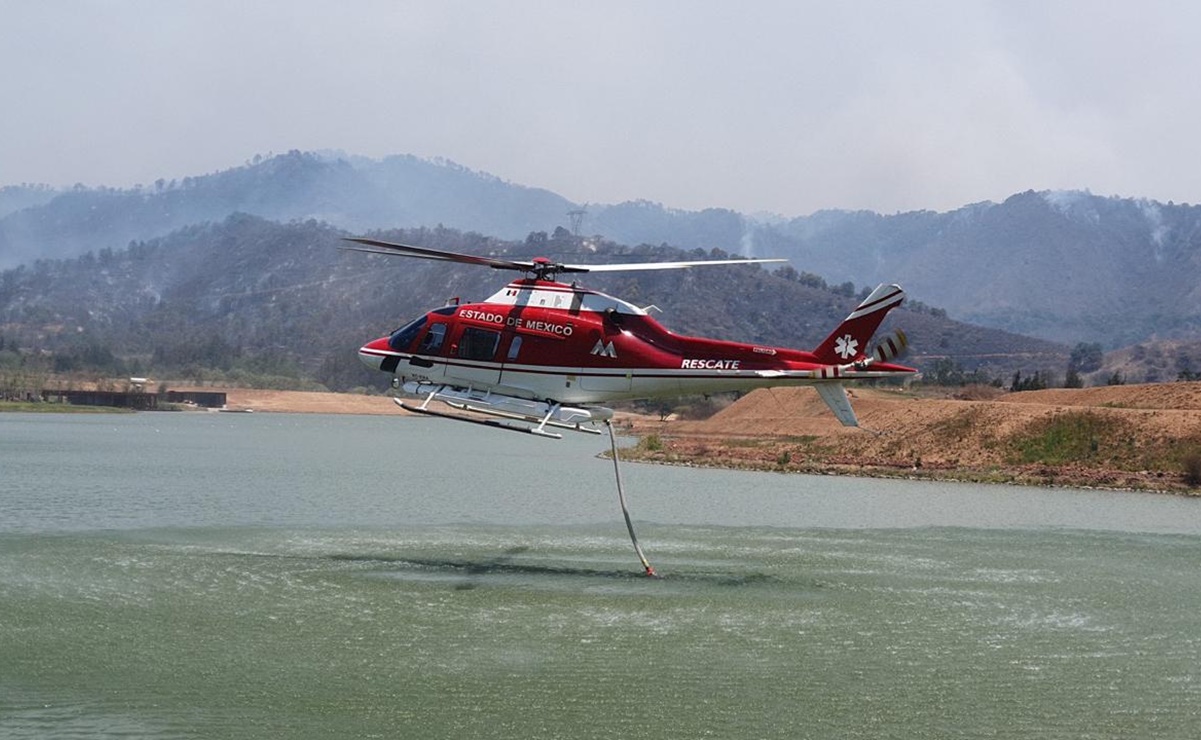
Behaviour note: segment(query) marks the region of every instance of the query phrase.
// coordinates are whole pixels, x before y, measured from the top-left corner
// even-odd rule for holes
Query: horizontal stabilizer
[[[858,426],[858,422],[848,396],[842,383],[819,383],[814,386],[822,399],[841,423],[845,426]]]

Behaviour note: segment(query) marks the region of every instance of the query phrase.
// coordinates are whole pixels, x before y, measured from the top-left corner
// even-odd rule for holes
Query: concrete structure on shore
[[[223,408],[226,404],[226,393],[222,391],[167,391],[163,393],[149,393],[137,389],[125,391],[71,390],[48,389],[41,392],[42,401],[77,405],[104,406],[142,410],[160,410],[160,402],[193,405],[206,408]]]

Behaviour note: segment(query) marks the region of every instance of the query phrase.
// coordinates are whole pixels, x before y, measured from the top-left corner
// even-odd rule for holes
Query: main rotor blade
[[[343,247],[348,250],[395,256],[404,256],[441,261],[447,261],[486,266],[496,269],[504,269],[520,271],[530,271],[535,269],[534,263],[513,261],[465,254],[363,238],[344,238],[348,241],[374,248],[366,249],[351,247]]]
[[[588,265],[561,265],[561,272],[605,272],[680,269],[698,266],[721,265],[739,265],[765,263],[779,263],[789,261],[782,258],[759,258],[755,259],[735,259],[642,263],[604,264]]]
[[[411,257],[439,261],[446,261],[485,266],[495,269],[503,269],[534,273],[540,277],[564,273],[638,271],[680,269],[698,266],[773,263],[788,262],[780,258],[738,259],[581,265],[556,263],[541,259],[533,262],[524,262],[472,255],[357,237],[348,237],[344,239],[365,247],[343,247],[343,249],[368,253]]]

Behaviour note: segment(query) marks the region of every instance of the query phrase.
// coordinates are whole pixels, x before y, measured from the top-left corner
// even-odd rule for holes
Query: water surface
[[[0,737],[435,737],[460,738],[1197,737],[1201,731],[1201,534],[1196,501],[1165,496],[626,466],[627,495],[645,548],[665,580],[642,578],[621,521],[603,438],[574,437],[555,442],[425,418],[145,413],[118,417],[0,414]]]

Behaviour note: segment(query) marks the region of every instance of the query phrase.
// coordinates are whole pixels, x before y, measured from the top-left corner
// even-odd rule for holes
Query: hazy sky
[[[610,203],[643,198],[679,208],[725,207],[795,216],[826,208],[940,211],[1029,189],[1065,189],[1201,203],[1201,4],[1183,1],[1095,1],[657,2],[650,0],[492,2],[133,0],[118,1],[0,0],[0,185],[28,182],[125,186],[237,167],[257,153],[333,149],[375,157],[404,153],[448,159],[516,183],[547,188],[578,202]]]

